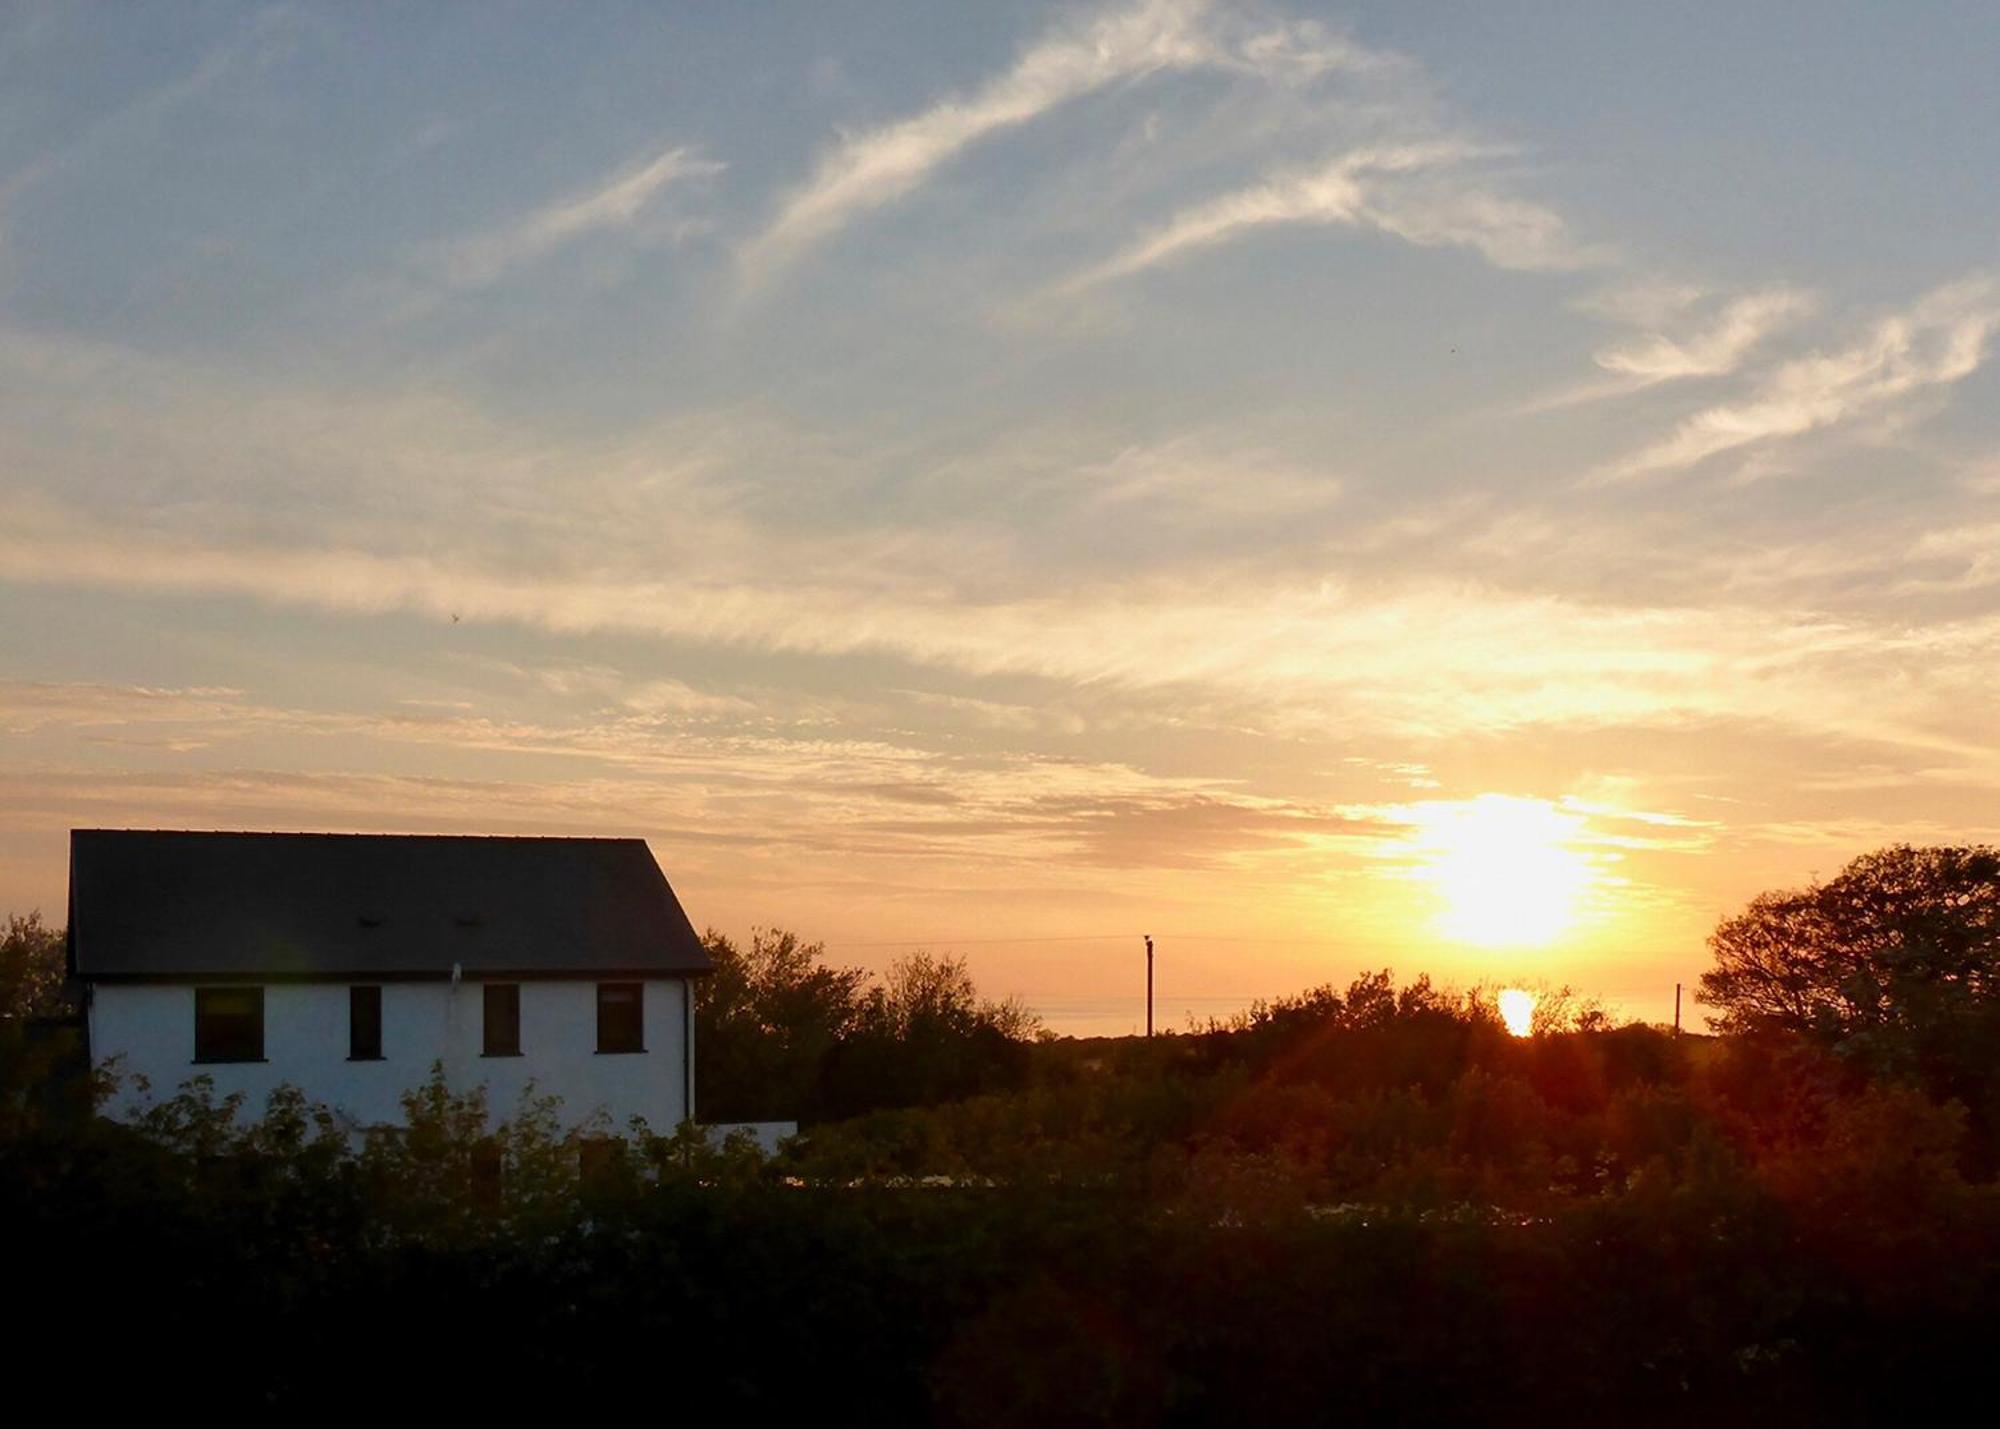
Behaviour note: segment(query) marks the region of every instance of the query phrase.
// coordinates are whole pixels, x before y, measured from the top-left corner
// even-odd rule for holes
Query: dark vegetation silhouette
[[[789,931],[758,929],[745,947],[711,931],[703,940],[715,969],[696,986],[698,1080],[703,1118],[718,1122],[797,1120],[811,1125],[884,1108],[924,1105],[1020,1087],[1029,1074],[1029,1044],[1039,1030],[1039,1020],[1016,1004],[981,999],[963,960],[918,952],[894,962],[881,982],[872,984],[861,970],[828,967],[823,944],[805,942]]]
[[[63,930],[49,927],[38,911],[23,915],[10,915],[0,939],[0,1022],[12,1025],[65,1016],[73,1009],[65,987],[65,943]]]
[[[38,911],[23,915],[10,915],[0,935],[0,1137],[30,1122],[52,1120],[69,1123],[89,1115],[92,1091],[76,1004],[67,985],[64,931],[48,926]]]
[[[744,1115],[797,1111],[810,1132],[773,1160],[684,1128],[564,1127],[559,1107],[531,1098],[495,1124],[482,1097],[433,1079],[406,1097],[407,1127],[353,1142],[325,1111],[286,1089],[253,1121],[198,1079],[129,1128],[20,1098],[0,1139],[0,1255],[27,1323],[10,1345],[41,1384],[88,1385],[91,1403],[350,1413],[397,1409],[732,1412],[836,1422],[1012,1424],[1911,1422],[1985,1396],[1984,1355],[2000,1313],[2000,1205],[1990,1094],[1996,1049],[1970,1034],[1993,1004],[1993,851],[1890,849],[1803,893],[1765,895],[1714,934],[1713,1037],[1613,1021],[1560,989],[1544,999],[1534,1037],[1509,1037],[1486,996],[1375,973],[1260,1005],[1232,1021],[1147,1039],[1039,1039],[1019,1012],[983,1002],[953,959],[915,958],[878,984],[826,964],[821,948],[777,932],[725,950],[701,1009],[703,1101],[736,1076]],[[9,1025],[44,994],[9,994]]]
[[[1995,1168],[1995,1132],[2000,1129],[2000,850],[1984,847],[1916,848],[1899,844],[1858,858],[1829,882],[1761,895],[1744,913],[1723,923],[1710,940],[1717,965],[1701,979],[1701,998],[1719,1009],[1718,1030],[1753,1038],[1798,1039],[1824,1050],[1856,1076],[1920,1088],[1935,1099],[1958,1101],[1972,1119],[1983,1171]]]

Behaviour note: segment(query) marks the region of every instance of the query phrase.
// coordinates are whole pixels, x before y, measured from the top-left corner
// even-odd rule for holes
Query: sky
[[[2000,10],[1979,3],[1314,5],[1184,1],[808,4],[0,6],[0,910],[62,912],[71,826],[642,835],[700,927],[790,927],[871,968],[916,948],[965,956],[985,992],[1023,998],[1059,1030],[1127,1032],[1143,1018],[1143,934],[1155,936],[1165,1026],[1382,966],[1458,984],[1572,985],[1635,1017],[1667,1018],[1720,916],[1882,845],[2000,838],[2000,85]]]

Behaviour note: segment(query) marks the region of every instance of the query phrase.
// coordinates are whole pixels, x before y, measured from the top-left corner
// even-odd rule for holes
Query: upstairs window
[[[597,986],[598,1053],[637,1053],[644,1052],[642,983],[602,983]]]
[[[483,1054],[487,1056],[520,1056],[520,985],[516,983],[490,983],[484,985],[484,1031]]]
[[[350,986],[350,1060],[382,1060],[382,987],[369,985]]]
[[[195,991],[195,1062],[240,1062],[264,1060],[264,988],[250,987],[198,987]]]

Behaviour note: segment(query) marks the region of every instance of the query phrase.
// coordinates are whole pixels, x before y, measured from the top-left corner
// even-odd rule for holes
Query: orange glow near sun
[[[1417,814],[1418,873],[1441,900],[1435,929],[1452,940],[1488,948],[1528,948],[1545,946],[1564,935],[1577,920],[1581,899],[1597,878],[1590,860],[1574,846],[1585,822],[1581,816],[1544,800],[1489,794],[1467,801],[1418,807]]]

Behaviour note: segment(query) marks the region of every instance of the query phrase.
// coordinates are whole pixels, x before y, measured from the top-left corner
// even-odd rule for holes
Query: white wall
[[[349,985],[345,983],[275,983],[266,985],[263,1063],[194,1063],[195,995],[190,985],[101,984],[94,986],[88,1011],[91,1054],[100,1065],[116,1056],[124,1083],[105,1111],[127,1119],[145,1105],[132,1074],[149,1080],[152,1100],[165,1100],[196,1075],[212,1076],[218,1096],[246,1092],[245,1117],[258,1116],[271,1089],[286,1081],[362,1126],[401,1121],[400,1093],[427,1080],[433,1061],[441,1060],[454,1091],[485,1084],[494,1116],[512,1115],[530,1079],[537,1093],[561,1097],[564,1124],[577,1124],[603,1109],[620,1132],[631,1115],[643,1116],[653,1130],[668,1134],[682,1119],[687,982],[681,978],[644,982],[644,1054],[596,1053],[596,981],[530,980],[520,982],[521,1057],[483,1057],[483,984],[469,979],[455,986],[445,980],[382,984],[382,1055],[381,1061],[349,1061]]]

